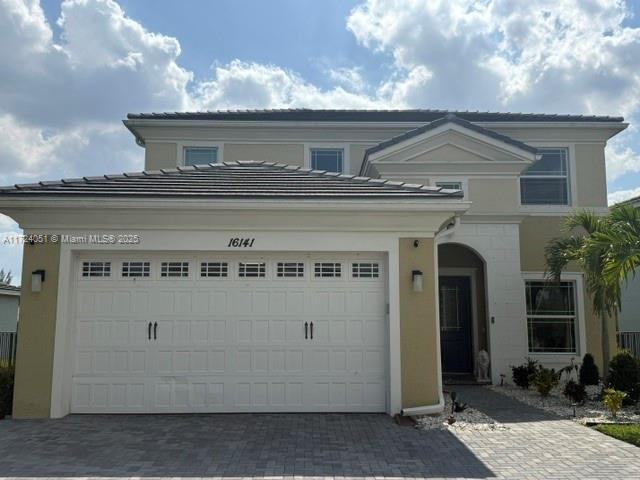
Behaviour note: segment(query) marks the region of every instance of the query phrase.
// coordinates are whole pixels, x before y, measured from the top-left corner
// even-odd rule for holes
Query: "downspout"
[[[406,408],[401,410],[401,416],[415,416],[435,414],[441,413],[444,409],[445,404],[443,392],[441,361],[438,361],[437,367],[438,383],[438,404]],[[453,234],[460,224],[460,215],[454,215],[443,224],[433,237],[437,248],[437,239]],[[440,336],[439,319],[438,317],[437,328],[437,347],[440,358],[441,357],[440,346]],[[436,303],[438,300],[437,291],[436,293]],[[437,250],[436,257],[437,259]]]

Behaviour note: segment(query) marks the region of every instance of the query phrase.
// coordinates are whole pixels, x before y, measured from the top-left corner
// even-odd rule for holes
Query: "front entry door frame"
[[[472,337],[472,354],[473,376],[477,378],[477,369],[478,343],[479,345],[478,333],[477,290],[477,285],[476,281],[477,277],[477,269],[473,268],[439,268],[438,273],[438,277],[444,276],[469,277],[470,279],[471,303],[471,313],[472,317],[471,321]]]

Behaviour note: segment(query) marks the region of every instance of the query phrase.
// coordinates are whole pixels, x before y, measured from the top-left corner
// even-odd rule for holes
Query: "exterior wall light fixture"
[[[413,269],[412,274],[413,292],[422,292],[423,290],[423,275],[422,271],[418,270],[414,270]]]
[[[45,279],[45,271],[40,269],[41,270],[36,270],[32,272],[31,281],[31,291],[35,293],[40,292],[42,288],[42,284]]]

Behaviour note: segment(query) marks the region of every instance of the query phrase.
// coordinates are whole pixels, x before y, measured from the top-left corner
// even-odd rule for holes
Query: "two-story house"
[[[404,110],[396,111],[302,110],[133,114],[123,121],[145,152],[145,171],[0,188],[0,210],[18,222],[32,242],[25,245],[14,410],[16,417],[58,417],[73,412],[381,412],[410,414],[435,412],[443,408],[442,378],[476,376],[478,351],[489,351],[491,381],[510,380],[510,366],[532,357],[558,368],[590,351],[600,361],[600,326],[590,307],[580,271],[568,272],[559,285],[544,285],[544,245],[560,234],[564,216],[576,206],[606,212],[605,143],[627,126],[620,117]]]

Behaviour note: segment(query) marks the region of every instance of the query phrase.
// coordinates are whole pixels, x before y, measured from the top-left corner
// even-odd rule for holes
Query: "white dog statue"
[[[489,373],[490,357],[487,351],[483,349],[478,352],[477,359],[478,377],[478,381],[482,382],[486,382],[490,381],[489,377]]]

